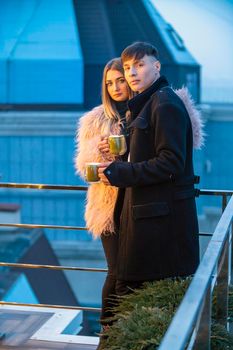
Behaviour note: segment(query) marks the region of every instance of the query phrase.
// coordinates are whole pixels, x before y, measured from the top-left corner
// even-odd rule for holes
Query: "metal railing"
[[[211,323],[211,314],[213,290],[216,289],[216,321],[227,328],[228,310],[228,290],[231,274],[231,264],[229,264],[231,257],[233,210],[233,191],[218,191],[217,195],[223,195],[223,207],[225,209],[219,221],[198,268],[186,293],[161,343],[158,350],[183,350],[187,349],[200,350],[210,350]],[[226,197],[232,195],[228,205]],[[202,194],[211,194],[211,190],[210,192]],[[216,193],[213,190],[212,194]]]
[[[231,243],[232,231],[233,209],[233,191],[224,191],[203,189],[199,191],[199,195],[216,196],[222,197],[222,207],[223,213],[213,234],[200,232],[200,236],[212,236],[209,244],[196,273],[160,345],[159,350],[182,350],[186,349],[203,350],[210,350],[211,305],[213,289],[217,288],[217,317],[218,321],[226,326],[227,322],[228,286],[230,280],[229,257],[231,257]],[[44,190],[65,190],[86,191],[88,186],[70,186],[56,185],[32,184],[0,183],[0,188],[13,188]],[[59,266],[28,264],[8,263],[0,262],[0,266],[5,266],[17,268],[31,268],[59,270],[91,271],[96,272],[106,272],[108,269],[87,268],[81,267]],[[20,228],[47,228],[71,230],[88,230],[84,227],[74,226],[45,225],[33,224],[17,224],[1,223],[0,226],[6,226]],[[1,301],[0,304],[9,305],[17,305],[41,307],[47,307],[73,309],[88,311],[100,311],[100,309],[87,307],[40,304],[31,304],[8,302]],[[227,198],[232,197],[227,205]]]
[[[19,189],[45,190],[54,190],[87,191],[88,187],[86,186],[79,186],[59,185],[41,184],[19,183],[0,183],[0,188]],[[101,268],[94,268],[67,266],[59,266],[31,264],[0,262],[0,267],[26,268],[29,269],[38,269],[61,270],[83,271],[87,272],[107,272],[107,269]],[[33,229],[37,228],[50,229],[77,230],[77,231],[84,230],[88,229],[85,227],[75,226],[53,225],[45,224],[47,225],[35,224],[22,224],[0,223],[0,227],[9,227],[22,228]],[[0,305],[11,305],[35,307],[41,308],[42,307],[54,308],[71,309],[96,312],[100,312],[101,308],[89,307],[58,305],[43,304],[21,303],[0,301]]]

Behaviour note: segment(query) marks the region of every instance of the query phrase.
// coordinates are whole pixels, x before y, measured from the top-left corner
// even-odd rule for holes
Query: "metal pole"
[[[195,330],[196,334],[196,336],[195,341],[193,346],[193,350],[210,350],[210,344],[211,324],[211,283],[210,281],[205,297],[203,301],[203,307],[198,324]]]
[[[218,323],[222,324],[226,329],[227,327],[228,309],[228,293],[229,287],[228,287],[229,265],[229,235],[228,233],[225,244],[218,263],[218,270],[216,284],[216,294],[217,292],[216,301],[216,318],[218,322]]]
[[[26,189],[45,190],[68,190],[75,191],[73,190],[82,191],[87,191],[88,187],[88,186],[61,185],[40,184],[22,183],[0,183],[0,188],[10,188],[14,189],[18,188],[19,189]]]
[[[95,312],[101,312],[101,309],[99,308],[90,307],[74,306],[59,305],[43,304],[25,303],[12,302],[0,301],[0,307],[5,305],[14,306],[23,306],[41,308],[50,308],[59,309],[78,310]],[[1,345],[0,347],[1,349]]]
[[[96,272],[107,272],[108,270],[104,268],[89,268],[83,267],[63,266],[45,265],[39,264],[41,265],[35,264],[16,263],[0,262],[0,267],[9,267],[16,268],[35,269],[41,269],[60,270],[66,270],[77,271]]]
[[[227,205],[227,196],[228,195],[224,194],[222,196],[222,213],[224,211]]]
[[[49,225],[33,224],[16,224],[4,223],[0,223],[0,227],[7,227],[24,228],[31,229],[40,228],[44,229],[46,228],[51,229],[55,229],[72,230],[89,230],[85,227],[73,226],[53,225]],[[20,231],[19,232],[20,234]]]

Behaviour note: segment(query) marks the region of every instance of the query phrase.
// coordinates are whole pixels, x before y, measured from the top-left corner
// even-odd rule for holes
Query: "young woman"
[[[114,156],[110,154],[107,138],[110,134],[125,134],[127,140],[127,125],[129,117],[127,111],[127,102],[131,94],[129,87],[124,77],[124,73],[120,58],[115,58],[108,62],[104,69],[102,83],[102,100],[103,104],[95,108],[86,114],[80,119],[77,132],[77,144],[75,160],[76,171],[84,178],[85,174],[85,162],[102,162],[115,160]],[[88,229],[92,233],[95,238],[100,237],[103,245],[108,267],[108,273],[102,291],[102,311],[100,320],[103,328],[108,324],[107,319],[113,315],[109,309],[111,305],[111,296],[115,294],[115,286],[116,276],[115,271],[117,263],[118,240],[118,236],[115,229],[114,215],[115,203],[120,201],[117,187],[107,186],[103,183],[91,183],[88,189],[86,206],[85,211],[85,218]],[[124,154],[123,159],[127,160],[127,154]]]

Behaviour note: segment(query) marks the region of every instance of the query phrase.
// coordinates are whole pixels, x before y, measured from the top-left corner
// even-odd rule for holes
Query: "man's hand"
[[[101,163],[98,167],[98,174],[100,178],[101,182],[102,182],[106,185],[111,185],[109,181],[103,172],[105,171],[105,169],[113,162],[108,162],[104,163]]]

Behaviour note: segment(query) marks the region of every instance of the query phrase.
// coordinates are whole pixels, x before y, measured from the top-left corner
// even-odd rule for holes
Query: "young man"
[[[199,262],[198,225],[196,210],[194,185],[195,179],[193,168],[193,139],[192,128],[189,115],[182,101],[169,86],[166,78],[160,75],[160,65],[157,48],[147,43],[137,42],[126,48],[121,55],[126,79],[131,89],[139,94],[128,102],[132,120],[130,127],[130,157],[129,162],[116,161],[109,164],[103,164],[99,171],[101,179],[104,183],[126,189],[121,212],[119,230],[119,244],[116,293],[120,295],[125,294],[129,291],[128,287],[138,287],[145,281],[156,280],[169,277],[186,276],[194,273]]]

